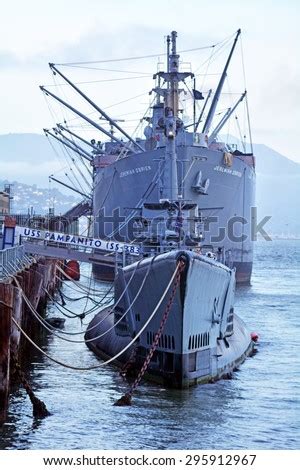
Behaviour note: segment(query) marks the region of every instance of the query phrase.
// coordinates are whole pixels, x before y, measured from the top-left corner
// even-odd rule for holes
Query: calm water
[[[5,449],[225,449],[233,448],[260,449],[299,449],[300,427],[299,392],[300,388],[299,347],[300,319],[300,241],[257,242],[252,287],[237,289],[236,310],[247,322],[251,329],[260,333],[259,353],[245,362],[232,380],[196,387],[186,391],[171,391],[152,384],[142,384],[135,395],[133,407],[113,407],[113,402],[127,390],[126,384],[114,369],[109,367],[89,372],[75,372],[56,365],[39,355],[35,355],[33,365],[30,369],[30,379],[39,397],[45,401],[52,415],[44,420],[33,421],[31,405],[22,388],[11,395],[9,418],[2,431],[0,448]],[[49,335],[44,340],[47,353],[72,365],[92,365],[98,362],[84,344],[71,344]],[[80,321],[66,319],[65,331],[80,331]],[[78,311],[85,307],[85,300],[67,304]],[[64,288],[64,292],[78,296],[69,285]],[[52,313],[57,314],[54,306],[48,306]],[[100,283],[95,287],[104,288]]]

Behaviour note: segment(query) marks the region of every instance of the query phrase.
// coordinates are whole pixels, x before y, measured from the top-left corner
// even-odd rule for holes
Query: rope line
[[[83,81],[75,82],[73,83],[77,85],[86,84],[100,83],[107,82],[121,81],[128,80],[141,79],[154,76],[152,75],[154,74],[146,74],[142,75],[119,78],[101,79],[97,80]],[[51,84],[44,85],[48,88],[50,87],[63,86],[70,86],[66,83],[59,83],[55,85]],[[89,67],[81,67],[79,68],[91,69],[93,69]]]
[[[164,328],[171,310],[179,283],[180,283],[181,274],[185,266],[183,259],[177,265],[178,269],[176,273],[175,280],[171,293],[164,312],[159,328],[154,338],[151,346],[140,371],[137,377],[131,387],[129,391],[114,404],[116,406],[122,406],[131,404],[132,395],[138,386],[148,367],[150,363],[152,357],[158,345]]]
[[[67,282],[68,287],[68,288],[77,293],[82,294],[91,295],[94,297],[100,297],[106,292],[104,291],[98,290],[98,293],[94,292],[91,292],[91,293],[82,285],[72,279],[65,280],[56,275],[55,277],[58,279],[59,279],[64,282]],[[79,288],[77,289],[72,285],[68,283],[68,280],[69,281],[73,281],[73,285],[74,284]],[[107,282],[110,284],[111,284],[111,282]],[[103,282],[105,281],[100,281]]]
[[[88,310],[85,310],[81,313],[77,313],[69,309],[55,300],[51,294],[44,288],[45,291],[49,298],[55,305],[59,311],[61,313],[68,318],[73,318],[71,319],[78,318],[82,320],[82,319],[98,310],[98,309],[107,305],[113,301],[113,296],[112,296],[105,302],[100,302],[95,305]],[[69,313],[72,315],[70,315],[66,314],[63,310],[65,310]]]
[[[134,304],[139,296],[144,286],[149,274],[155,257],[154,256],[149,264],[149,265],[148,269],[144,278],[140,286],[136,295],[127,309],[115,323],[105,332],[101,334],[96,337],[89,340],[86,340],[86,342],[90,342],[98,339],[102,337],[109,332],[117,325],[123,320]],[[90,328],[89,331],[96,328],[100,324],[113,313],[114,309],[117,305],[118,304],[117,302],[114,306],[102,320],[98,323]],[[126,288],[123,292],[124,295],[127,289]],[[118,303],[121,300],[119,299]],[[128,284],[127,287],[128,289]]]
[[[137,214],[139,208],[141,208],[147,197],[148,198],[149,197],[157,184],[162,175],[164,170],[165,163],[164,161],[161,167],[161,171],[159,168],[156,172],[152,180],[149,184],[146,190],[137,204],[135,209],[128,215],[123,223],[117,229],[110,233],[111,234],[107,237],[110,238],[117,232],[127,225],[129,220]]]
[[[86,367],[78,367],[67,364],[59,360],[54,358],[47,353],[36,344],[27,334],[12,316],[12,320],[15,325],[18,329],[29,342],[42,354],[50,360],[55,363],[69,369],[80,371],[85,371],[98,369],[114,361],[129,349],[141,335],[151,321],[154,316],[162,303],[174,280],[179,269],[179,265],[177,265],[166,288],[149,318],[148,319],[140,330],[128,344],[119,352],[111,358],[105,361],[98,365]]]
[[[84,340],[73,340],[63,337],[56,333],[56,331],[50,328],[45,324],[44,320],[32,306],[29,300],[26,296],[23,291],[21,293],[26,303],[33,314],[36,318],[42,325],[47,330],[55,336],[59,338],[68,342],[75,343],[89,343],[93,341],[97,340],[104,336],[109,332],[117,325],[120,323],[127,314],[137,299],[142,290],[150,272],[153,262],[154,258],[152,258],[145,276],[139,289],[135,297],[128,308],[120,318],[110,327],[106,331],[95,337]],[[94,329],[113,313],[114,309],[111,309],[104,318],[95,325],[85,331],[90,331]],[[128,287],[123,291],[123,295],[124,295]],[[118,304],[116,303],[114,307]]]
[[[168,54],[166,53],[160,53],[158,54],[153,54],[142,56],[137,56],[115,59],[99,60],[95,61],[75,62],[63,63],[53,64],[55,65],[62,66],[77,67],[81,65],[97,64],[100,63],[118,62],[130,60],[137,60],[149,58],[156,58],[159,56],[165,56]],[[196,48],[181,50],[178,51],[178,53],[193,52],[195,51],[208,49],[213,48],[222,43],[224,41],[221,41],[217,43],[209,46],[204,46]]]
[[[41,316],[32,305],[30,301],[24,292],[16,277],[12,276],[20,290],[21,290],[21,294],[24,300],[31,312],[38,321],[47,331],[51,333],[55,336],[67,342],[76,343],[88,343],[96,340],[104,336],[114,328],[118,324],[119,324],[126,315],[136,301],[141,292],[150,272],[155,256],[149,264],[148,269],[139,289],[135,297],[128,308],[124,313],[109,329],[97,336],[86,340],[72,340],[61,336],[55,331],[59,331],[63,334],[69,334],[67,333],[50,327],[46,321]],[[111,309],[104,318],[95,325],[85,331],[90,331],[94,329],[101,324],[104,320],[109,317],[114,310],[115,309]],[[127,284],[120,297],[114,307],[119,303],[122,297],[128,289],[129,284]],[[131,281],[137,269],[139,262],[138,262],[131,276],[130,281]],[[76,332],[76,334],[82,334],[82,332]]]
[[[114,305],[114,308],[118,305],[120,301],[125,294],[128,289],[131,282],[135,274],[140,263],[140,260],[136,265],[134,271],[133,271],[129,280],[123,291]],[[85,329],[85,333],[97,327],[103,322],[104,322],[107,317],[112,313],[113,313],[113,309],[111,309],[106,316],[97,323],[97,324],[90,328]],[[81,334],[78,332],[76,333],[69,333],[71,336],[71,334],[75,335],[76,334]],[[149,273],[146,273],[146,277],[148,274]],[[127,312],[126,310],[125,315]],[[65,332],[61,332],[64,333],[65,335]],[[119,319],[122,320],[122,319],[123,318]]]
[[[98,289],[95,289],[91,287],[89,287],[89,290],[84,288],[78,281],[76,281],[73,279],[67,274],[66,274],[64,270],[58,266],[57,267],[58,271],[60,271],[67,279],[71,281],[80,289],[84,292],[88,294],[90,294],[90,292],[100,293],[103,294],[103,292]]]

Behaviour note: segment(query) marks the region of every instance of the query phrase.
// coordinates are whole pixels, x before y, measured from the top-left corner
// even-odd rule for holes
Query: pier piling
[[[12,301],[12,286],[7,283],[0,283],[0,359],[0,425],[5,421],[8,406],[10,361],[10,343],[11,331]]]
[[[38,399],[22,371],[24,361],[28,356],[28,345],[15,325],[12,319],[32,338],[38,340],[41,333],[41,326],[34,317],[25,299],[29,302],[33,309],[44,315],[47,301],[46,291],[53,293],[60,284],[60,280],[56,276],[56,265],[61,262],[56,259],[46,259],[40,256],[36,258],[26,256],[23,245],[19,245],[5,250],[0,250],[0,426],[6,421],[11,381],[16,380],[23,385],[33,405],[33,416],[38,417],[43,417],[49,414],[44,403]]]

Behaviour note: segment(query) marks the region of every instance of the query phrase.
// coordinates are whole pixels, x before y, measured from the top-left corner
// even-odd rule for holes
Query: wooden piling
[[[10,361],[10,347],[11,325],[11,321],[13,301],[13,292],[11,284],[7,283],[0,283],[0,426],[6,419],[8,406]]]
[[[37,338],[43,331],[39,322],[34,318],[22,296],[22,290],[29,300],[33,307],[42,314],[47,302],[46,290],[54,292],[59,283],[55,277],[57,260],[41,258],[38,261],[33,263],[29,266],[16,272],[14,276],[18,282],[12,277],[5,281],[0,281],[0,426],[6,421],[10,383],[12,380],[17,378],[13,373],[10,379],[11,357],[15,360],[12,362],[20,368],[28,350],[28,343],[20,333],[19,329],[12,322],[13,317],[32,339]],[[29,391],[29,395],[34,407],[34,415],[44,416],[48,415],[45,405],[35,397],[33,391],[26,386]]]
[[[23,300],[20,289],[13,285],[13,305],[12,316],[19,325],[23,325]],[[13,353],[15,357],[19,358],[19,350],[21,339],[21,333],[14,323],[12,323],[10,343],[10,347],[11,353]]]

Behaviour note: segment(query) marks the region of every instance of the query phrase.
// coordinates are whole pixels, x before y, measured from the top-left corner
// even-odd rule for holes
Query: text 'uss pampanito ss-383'
[[[96,354],[145,373],[152,379],[170,386],[182,388],[198,382],[205,382],[230,375],[253,349],[253,342],[243,322],[234,312],[235,272],[239,282],[249,282],[252,268],[252,247],[250,223],[239,222],[232,234],[229,229],[233,218],[239,217],[250,222],[250,209],[253,204],[255,171],[253,154],[234,150],[218,140],[217,136],[246,95],[245,91],[234,106],[229,108],[215,128],[211,130],[213,120],[232,56],[240,33],[240,29],[235,36],[226,64],[215,92],[208,93],[199,117],[194,116],[192,126],[185,125],[180,117],[179,97],[183,91],[181,85],[194,80],[194,73],[181,71],[176,43],[177,33],[173,31],[167,38],[167,70],[155,73],[155,101],[144,132],[145,139],[133,139],[112,119],[69,80],[54,64],[50,64],[51,70],[62,77],[127,139],[123,141],[43,87],[43,91],[110,137],[111,141],[98,146],[92,141],[92,152],[84,151],[93,168],[92,204],[94,219],[94,236],[142,244],[142,254],[139,260],[124,256],[115,280],[115,303],[113,308],[103,310],[91,321],[85,336],[87,344]],[[48,129],[46,133],[68,145],[65,134],[68,130],[60,124],[53,135]],[[206,214],[210,211],[217,213],[217,222],[205,230]],[[193,97],[195,102],[203,97],[194,84]],[[97,273],[102,279],[112,274],[100,267]],[[205,115],[202,132],[197,131]],[[204,114],[212,95],[212,100],[208,112]],[[115,217],[118,224],[111,218],[108,223],[107,215]]]

